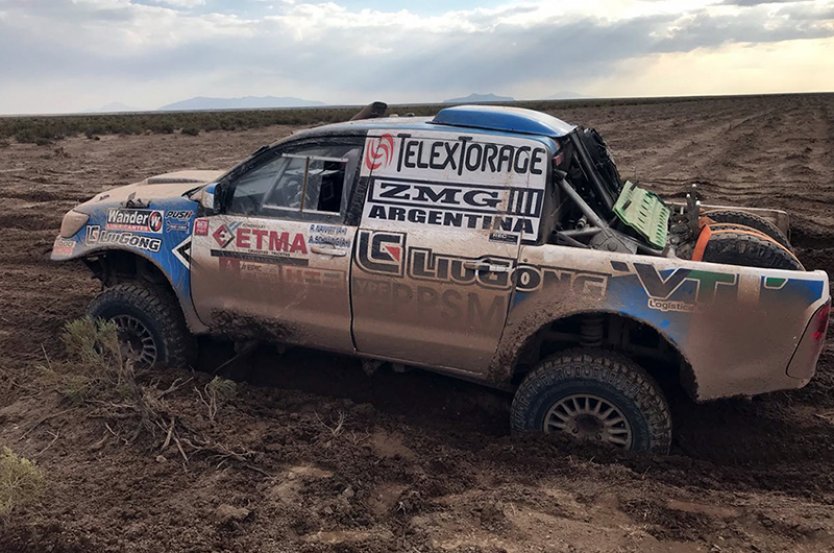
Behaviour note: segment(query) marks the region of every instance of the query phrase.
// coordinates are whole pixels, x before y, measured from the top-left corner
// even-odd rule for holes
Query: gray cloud
[[[408,31],[409,22],[398,22],[397,17],[357,20],[350,26],[336,22],[322,31],[299,29],[295,21],[282,17],[247,21],[227,16],[186,13],[160,7],[132,5],[114,0],[88,4],[46,2],[21,8],[18,4],[0,0],[0,51],[15,53],[0,57],[0,70],[6,79],[19,83],[90,82],[90,86],[103,79],[125,89],[125,97],[107,99],[136,103],[129,90],[153,80],[172,89],[171,101],[191,94],[228,95],[224,90],[239,90],[249,85],[252,94],[293,94],[301,87],[316,99],[338,102],[342,97],[421,97],[432,101],[451,91],[503,91],[528,81],[552,81],[554,91],[614,70],[624,60],[656,53],[682,52],[734,43],[759,43],[834,36],[834,26],[823,24],[819,10],[787,6],[777,19],[754,7],[736,15],[715,15],[705,9],[686,14],[644,16],[607,22],[591,18],[567,20],[560,18],[537,20],[518,25],[511,17],[530,15],[535,8],[528,5],[501,9],[500,17],[486,12],[472,12],[458,27],[449,29],[428,27]],[[184,82],[203,83],[201,90],[188,92],[177,88]],[[736,0],[736,4],[749,5],[754,0]]]
[[[728,5],[747,7],[769,4],[789,4],[806,3],[814,0],[724,0],[723,4]]]

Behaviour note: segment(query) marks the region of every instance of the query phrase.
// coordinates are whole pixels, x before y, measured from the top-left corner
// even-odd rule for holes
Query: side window
[[[276,152],[274,157],[263,162],[232,182],[232,196],[226,211],[231,214],[308,219],[339,217],[345,213],[348,197],[356,176],[362,145],[336,144],[291,148]]]

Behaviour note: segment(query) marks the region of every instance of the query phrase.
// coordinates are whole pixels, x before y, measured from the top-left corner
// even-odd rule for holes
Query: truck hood
[[[89,210],[95,209],[97,203],[104,202],[111,204],[124,202],[133,195],[133,200],[148,203],[154,200],[179,197],[189,191],[216,180],[226,171],[218,170],[184,170],[153,176],[136,183],[111,189],[98,194],[91,199],[75,208],[76,211],[89,214]]]

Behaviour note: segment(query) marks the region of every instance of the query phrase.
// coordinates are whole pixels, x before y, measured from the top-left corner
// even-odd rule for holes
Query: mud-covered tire
[[[775,225],[769,221],[757,215],[741,211],[731,210],[718,210],[708,212],[704,215],[717,223],[725,223],[741,225],[760,232],[771,238],[787,249],[792,250],[792,247],[786,235]]]
[[[769,238],[754,232],[746,232],[742,230],[727,230],[714,232],[710,237],[704,250],[702,261],[752,267],[791,270],[804,270],[803,266],[793,253],[784,246]]]
[[[634,451],[669,452],[672,436],[672,420],[670,410],[662,391],[652,377],[638,365],[624,356],[613,352],[591,349],[578,349],[568,351],[543,361],[526,377],[516,392],[511,408],[511,426],[514,431],[548,431],[553,419],[551,414],[559,405],[576,397],[596,397],[617,408],[630,427],[630,443],[620,446]]]
[[[184,368],[192,366],[196,353],[196,343],[194,337],[189,332],[177,300],[173,293],[160,287],[131,282],[117,284],[102,291],[91,303],[88,308],[88,313],[93,319],[117,320],[121,317],[138,321],[147,329],[156,349],[155,360],[150,363],[139,363],[156,368],[161,367]]]

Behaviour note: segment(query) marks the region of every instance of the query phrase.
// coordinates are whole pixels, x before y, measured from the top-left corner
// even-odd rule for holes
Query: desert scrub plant
[[[29,502],[37,498],[44,488],[44,480],[41,470],[31,461],[14,453],[10,448],[4,446],[0,452],[0,517],[6,514],[16,507]]]
[[[195,390],[201,402],[207,409],[209,421],[213,423],[220,408],[237,396],[237,384],[233,381],[216,375],[210,382],[205,385],[202,392],[195,386]]]
[[[123,354],[117,326],[111,322],[83,318],[66,324],[62,337],[67,354],[65,359],[57,363],[47,360],[44,370],[55,389],[73,406],[92,409],[86,413],[87,417],[102,419],[107,432],[126,445],[133,444],[141,436],[150,437],[148,445],[157,452],[163,452],[172,446],[188,463],[190,454],[199,453],[223,460],[229,459],[246,463],[252,452],[236,452],[207,438],[192,428],[188,422],[190,411],[181,409],[182,403],[169,404],[166,397],[181,388],[193,379],[176,379],[166,388],[161,387],[151,373],[138,376],[131,358]],[[217,377],[203,387],[200,399],[209,409],[209,417],[213,422],[219,408],[235,397],[237,389],[234,382]]]
[[[117,327],[113,322],[99,320],[95,321],[88,317],[66,323],[61,339],[67,351],[67,370],[57,371],[49,360],[45,369],[48,380],[54,384],[61,395],[72,404],[76,405],[91,401],[112,399],[129,400],[139,392],[136,381],[133,363],[122,354]]]
[[[58,369],[48,360],[45,369],[47,377],[66,401],[76,406],[85,405],[95,407],[100,417],[117,421],[124,425],[134,425],[129,436],[123,440],[129,443],[134,442],[145,430],[154,436],[158,430],[170,433],[174,420],[163,397],[182,385],[178,379],[166,390],[160,389],[155,383],[145,386],[138,381],[133,361],[123,354],[117,326],[111,321],[95,320],[87,317],[66,323],[62,337],[67,353],[67,358]]]

